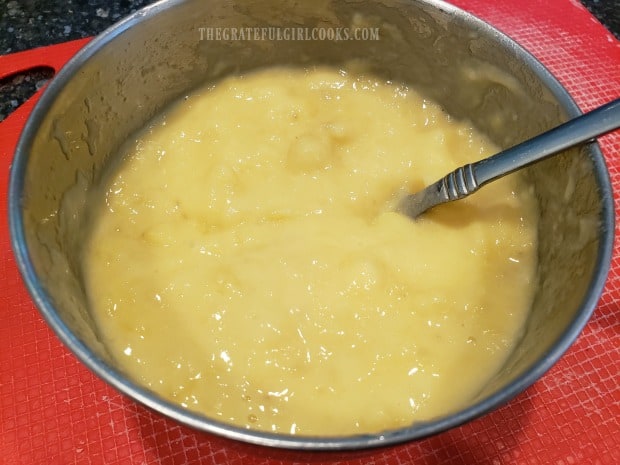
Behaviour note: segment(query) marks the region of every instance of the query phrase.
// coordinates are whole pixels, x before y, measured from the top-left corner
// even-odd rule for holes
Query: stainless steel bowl
[[[199,86],[223,76],[272,65],[343,65],[357,60],[379,76],[412,84],[455,116],[468,118],[501,147],[510,146],[580,113],[569,95],[541,64],[511,40],[473,16],[437,0],[405,0],[317,2],[230,0],[172,0],[159,2],[136,13],[100,35],[75,56],[50,84],[35,108],[20,139],[10,174],[9,201],[10,232],[17,262],[30,293],[42,315],[64,343],[89,369],[120,391],[148,407],[193,428],[252,443],[285,448],[318,449],[356,449],[392,444],[425,437],[464,423],[501,406],[541,377],[565,352],[587,322],[601,294],[610,264],[614,226],[614,211],[608,174],[599,147],[593,144],[531,167],[527,173],[536,189],[540,210],[538,283],[533,308],[520,344],[492,382],[462,410],[433,420],[375,434],[340,437],[306,437],[256,432],[225,424],[172,404],[122,374],[100,340],[85,297],[79,262],[82,229],[90,214],[84,207],[88,188],[98,181],[122,143],[171,102]],[[206,40],[203,29],[233,27],[379,28],[379,41],[246,41]]]

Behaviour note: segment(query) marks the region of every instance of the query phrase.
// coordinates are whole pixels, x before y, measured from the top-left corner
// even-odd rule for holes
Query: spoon
[[[482,160],[458,168],[433,184],[416,193],[410,194],[401,199],[395,210],[413,219],[418,217],[426,211],[438,205],[467,197],[484,185],[524,167],[552,156],[563,150],[585,142],[592,142],[595,138],[620,128],[620,97],[585,114],[573,119],[542,134]]]

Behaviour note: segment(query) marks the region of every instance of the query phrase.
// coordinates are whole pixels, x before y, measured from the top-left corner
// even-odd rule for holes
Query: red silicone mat
[[[354,453],[313,454],[291,451],[279,451],[239,443],[192,431],[149,411],[122,396],[95,377],[65,349],[39,316],[22,284],[10,249],[6,219],[6,195],[0,197],[0,464],[110,464],[163,464],[168,465],[221,463],[266,465],[304,463],[375,464],[468,464],[547,464],[562,465],[585,464],[620,465],[620,260],[616,246],[610,277],[596,312],[577,341],[557,365],[539,381],[503,408],[464,426],[426,440],[390,448]],[[545,64],[566,87],[584,111],[620,95],[620,44],[575,0],[516,0],[497,2],[490,0],[455,0],[457,5],[484,19],[517,40]],[[33,65],[47,65],[57,69],[86,42],[78,41],[0,57],[0,78]],[[8,171],[17,136],[34,101],[30,101],[0,124],[0,192],[6,192]],[[620,193],[620,132],[603,138],[600,142],[609,167],[615,191]],[[620,199],[616,196],[616,212],[620,206]]]

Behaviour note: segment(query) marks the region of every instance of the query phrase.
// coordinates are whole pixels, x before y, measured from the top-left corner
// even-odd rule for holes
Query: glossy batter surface
[[[273,69],[224,80],[181,101],[130,143],[123,160],[92,199],[97,215],[90,232],[83,262],[89,296],[107,346],[129,374],[170,400],[225,422],[268,431],[309,435],[330,435],[380,431],[447,413],[465,404],[499,368],[515,344],[531,304],[536,252],[536,211],[531,190],[515,175],[493,183],[468,199],[435,209],[416,222],[390,211],[399,195],[433,182],[455,167],[491,154],[497,149],[466,125],[449,119],[439,108],[404,86],[334,70]]]

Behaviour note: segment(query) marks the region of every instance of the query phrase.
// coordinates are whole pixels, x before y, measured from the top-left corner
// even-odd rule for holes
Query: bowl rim
[[[376,433],[344,436],[299,436],[250,430],[218,421],[180,407],[125,378],[121,372],[110,367],[73,334],[57,313],[49,295],[39,281],[27,247],[21,205],[30,148],[41,123],[64,87],[89,59],[129,28],[184,2],[184,0],[160,0],[133,13],[107,29],[87,44],[73,56],[48,85],[29,116],[17,144],[9,175],[8,212],[10,241],[17,265],[28,292],[41,315],[64,345],[92,372],[121,393],[151,409],[193,429],[256,445],[286,449],[326,451],[341,451],[382,447],[425,438],[451,429],[473,420],[507,403],[537,381],[560,359],[580,334],[596,307],[604,288],[611,264],[615,226],[615,214],[611,182],[603,155],[597,143],[590,144],[588,148],[598,186],[601,192],[600,235],[594,271],[586,295],[568,329],[532,367],[501,390],[465,409],[438,419],[413,423],[409,426]],[[543,64],[524,48],[508,36],[478,17],[442,0],[417,0],[475,26],[484,34],[495,39],[503,46],[513,49],[541,80],[569,117],[577,117],[582,113],[568,92]]]

